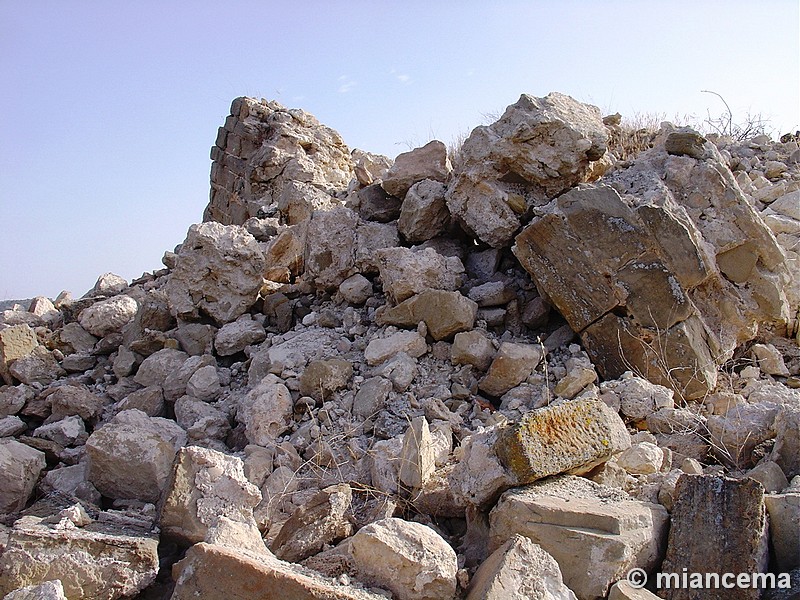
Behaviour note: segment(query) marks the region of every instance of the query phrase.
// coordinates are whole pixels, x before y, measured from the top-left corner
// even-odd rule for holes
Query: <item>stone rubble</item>
[[[734,140],[664,124],[647,150],[623,160],[613,154],[619,123],[561,93],[540,98],[524,95],[494,123],[474,129],[456,156],[437,140],[392,159],[347,148],[339,135],[305,112],[250,98],[237,98],[212,150],[211,194],[202,223],[191,226],[183,243],[163,256],[164,268],[130,282],[107,272],[84,297],[37,298],[0,312],[0,595],[16,598],[251,598],[386,598],[617,598],[688,597],[675,590],[634,590],[625,580],[626,571],[780,572],[798,568],[800,445],[800,250],[800,138]]]

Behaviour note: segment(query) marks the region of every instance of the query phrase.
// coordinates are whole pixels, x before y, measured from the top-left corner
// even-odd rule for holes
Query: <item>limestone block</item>
[[[542,359],[543,352],[541,347],[533,344],[523,344],[507,342],[503,342],[494,357],[486,375],[479,383],[479,389],[492,396],[500,396],[527,379]]]
[[[374,522],[359,530],[350,540],[350,553],[357,569],[364,578],[391,591],[400,600],[448,600],[454,598],[456,589],[457,558],[454,550],[432,529],[424,525],[395,518],[388,518]]]
[[[40,474],[46,465],[44,453],[29,446],[12,439],[0,439],[0,478],[4,482],[0,490],[0,514],[7,514],[23,510],[38,480]]]
[[[633,500],[623,492],[575,476],[557,476],[520,488],[506,491],[490,514],[490,546],[494,551],[515,534],[523,534],[555,558],[564,576],[564,583],[580,598],[594,599],[605,598],[612,584],[625,576],[632,567],[641,568],[649,572],[659,564],[668,521],[668,514],[662,506]]]

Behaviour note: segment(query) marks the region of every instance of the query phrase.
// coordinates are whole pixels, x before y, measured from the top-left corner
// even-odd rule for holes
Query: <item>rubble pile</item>
[[[81,299],[66,293],[2,311],[0,324],[0,598],[272,598],[523,599],[683,598],[681,590],[636,589],[624,580],[628,571],[758,572],[798,578],[800,566],[800,153],[796,139],[775,143],[764,135],[742,142],[663,124],[650,149],[621,161],[606,146],[617,121],[560,93],[540,98],[524,95],[493,124],[474,129],[455,160],[438,140],[391,159],[348,148],[337,133],[307,113],[251,98],[237,98],[212,150],[211,197],[202,223],[191,226],[184,242],[163,257],[165,268],[130,282],[108,273]],[[727,588],[702,597],[728,598]],[[760,589],[736,597],[759,598]]]

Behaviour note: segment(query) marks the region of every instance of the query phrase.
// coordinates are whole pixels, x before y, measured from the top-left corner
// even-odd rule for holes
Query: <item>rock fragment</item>
[[[500,396],[519,384],[529,377],[541,360],[543,355],[541,347],[533,344],[523,344],[507,342],[503,342],[493,360],[486,375],[479,383],[479,388],[491,396]]]
[[[46,465],[44,453],[29,446],[12,439],[0,439],[0,478],[4,482],[0,489],[0,514],[7,514],[23,510],[36,484],[40,474]]]
[[[111,333],[119,331],[134,318],[138,309],[138,303],[132,297],[125,295],[118,295],[89,306],[80,313],[78,321],[82,328],[94,336],[101,338]]]
[[[383,188],[391,195],[402,199],[412,185],[425,179],[442,182],[446,180],[451,169],[445,145],[436,139],[426,144],[426,145],[398,155],[393,164],[389,169],[382,183]]]

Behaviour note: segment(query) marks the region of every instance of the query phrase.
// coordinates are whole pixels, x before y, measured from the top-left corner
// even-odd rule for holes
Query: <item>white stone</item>
[[[664,459],[663,450],[656,445],[648,442],[641,442],[632,445],[629,449],[625,450],[619,454],[614,459],[618,465],[625,469],[629,473],[635,475],[645,475],[660,472]]]
[[[187,383],[186,390],[187,394],[204,401],[213,401],[218,397],[222,389],[216,367],[212,365],[208,365],[198,369],[189,379]]]
[[[6,514],[22,510],[25,506],[35,486],[41,472],[46,466],[44,453],[13,439],[0,439],[0,479],[4,482],[0,489],[0,514]]]
[[[399,331],[385,338],[375,339],[371,340],[367,346],[364,353],[365,359],[368,365],[373,366],[377,365],[402,352],[413,358],[418,358],[427,352],[427,345],[424,337],[420,336],[416,331]]]
[[[252,344],[260,343],[266,339],[266,333],[263,326],[246,315],[241,317],[235,321],[224,325],[219,330],[214,341],[214,345],[217,352],[220,356],[229,356],[241,351],[246,347]]]
[[[125,295],[118,295],[91,305],[82,311],[79,316],[78,321],[82,328],[94,336],[101,338],[109,334],[120,330],[135,317],[139,305],[132,297]]]
[[[278,377],[270,375],[265,378],[243,398],[239,402],[236,419],[245,426],[245,435],[250,443],[262,446],[268,446],[274,443],[277,437],[288,429],[293,412],[293,404],[290,392]]]

